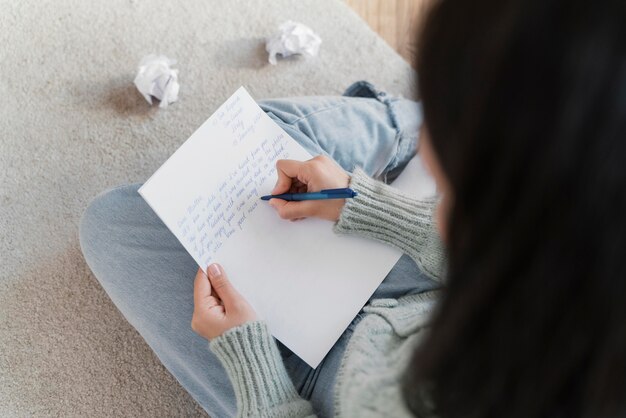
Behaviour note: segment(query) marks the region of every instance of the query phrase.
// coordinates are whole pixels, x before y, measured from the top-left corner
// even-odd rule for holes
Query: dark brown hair
[[[431,401],[439,417],[626,417],[626,2],[622,0],[441,0],[434,4],[419,37],[416,65],[426,124],[434,151],[452,188],[454,198],[448,221],[448,282],[426,340],[415,353],[404,383],[405,401],[417,416],[425,414]]]

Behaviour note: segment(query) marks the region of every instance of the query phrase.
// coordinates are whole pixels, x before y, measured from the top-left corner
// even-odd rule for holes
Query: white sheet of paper
[[[424,198],[436,195],[436,186],[434,181],[426,169],[420,157],[416,156],[412,158],[403,170],[401,174],[393,181],[392,186],[415,198]]]
[[[337,235],[332,230],[332,222],[314,219],[292,222],[282,220],[267,203],[259,199],[260,195],[269,194],[277,179],[275,165],[277,159],[307,160],[313,157],[263,112],[242,86],[167,160],[139,190],[140,194],[179,240],[204,271],[210,262],[220,262],[233,284],[267,323],[272,334],[312,367],[317,366],[400,257],[400,252],[388,246],[363,238]],[[416,189],[418,183],[407,180],[404,189]]]

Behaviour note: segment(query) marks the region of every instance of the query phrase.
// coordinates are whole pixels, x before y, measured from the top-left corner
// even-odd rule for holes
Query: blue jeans
[[[198,266],[174,236],[138,194],[139,184],[121,186],[100,194],[92,201],[82,217],[80,227],[80,244],[87,263],[102,286],[131,325],[136,328],[165,366],[211,417],[233,416],[236,412],[236,402],[229,378],[216,357],[209,351],[207,341],[193,332],[190,327],[193,308],[193,282]],[[348,171],[359,165],[370,175],[389,181],[396,177],[415,153],[421,119],[420,104],[407,100],[389,97],[366,82],[356,82],[340,97],[309,97],[265,100],[258,103],[268,115],[313,155],[327,154]],[[304,398],[309,399],[320,416],[333,416],[333,390],[336,372],[353,330],[363,315],[359,313],[318,367],[314,370],[278,341],[278,346],[295,387]],[[438,286],[423,274],[409,257],[403,255],[371,298],[396,298],[405,294],[426,291]]]

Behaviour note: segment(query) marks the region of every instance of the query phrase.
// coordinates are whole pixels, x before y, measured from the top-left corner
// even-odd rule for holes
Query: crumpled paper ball
[[[279,26],[278,32],[271,37],[267,39],[266,45],[266,49],[269,54],[269,62],[273,65],[277,64],[276,58],[279,53],[283,58],[295,54],[304,54],[312,57],[317,55],[321,42],[321,38],[308,27],[300,23],[291,21],[287,21]]]
[[[142,59],[139,65],[137,74],[134,80],[135,85],[139,91],[148,102],[152,105],[152,96],[160,101],[159,108],[165,108],[170,104],[178,100],[179,85],[178,80],[178,69],[172,69],[171,66],[176,64],[176,60],[170,59],[163,55],[150,54]]]

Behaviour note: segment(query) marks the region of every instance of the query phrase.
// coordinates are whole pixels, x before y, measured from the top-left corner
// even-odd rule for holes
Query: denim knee
[[[99,194],[91,200],[81,217],[79,224],[79,241],[82,253],[90,268],[95,272],[99,252],[103,251],[106,247],[105,241],[110,237],[110,226],[119,217],[115,214],[123,210],[123,205],[124,199],[129,193],[137,190],[137,185],[123,185],[106,190]]]

